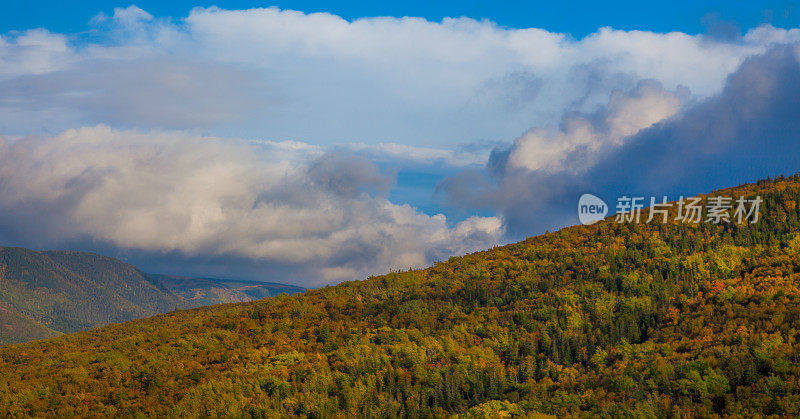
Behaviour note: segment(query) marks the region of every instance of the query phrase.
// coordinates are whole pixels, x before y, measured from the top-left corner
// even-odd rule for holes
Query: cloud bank
[[[105,125],[66,131],[55,137],[29,137],[2,144],[0,151],[0,229],[7,240],[31,243],[39,247],[103,245],[154,253],[171,253],[190,259],[194,257],[231,258],[262,264],[272,262],[288,266],[283,273],[295,282],[317,285],[360,277],[375,272],[423,266],[436,260],[497,244],[503,232],[499,218],[474,216],[449,228],[444,215],[428,216],[407,205],[394,205],[380,195],[392,185],[392,179],[379,172],[373,164],[355,156],[325,153],[319,156],[296,143],[269,143],[193,136],[178,132],[142,132],[113,130]]]
[[[672,92],[682,85],[698,99],[718,93],[724,80],[746,57],[766,51],[770,46],[800,39],[800,31],[761,26],[732,41],[697,35],[604,29],[581,39],[540,29],[506,29],[488,21],[459,18],[432,22],[417,18],[366,18],[349,21],[327,13],[308,14],[274,8],[243,10],[196,8],[180,21],[161,20],[134,6],[93,18],[93,30],[81,35],[57,34],[41,29],[3,35],[0,44],[0,126],[5,135],[54,134],[66,129],[101,123],[124,129],[199,129],[214,135],[301,141],[319,144],[394,142],[409,145],[450,146],[467,142],[509,140],[533,126],[546,126],[566,112],[592,113],[608,101],[612,91],[633,89],[641,79],[655,79]]]

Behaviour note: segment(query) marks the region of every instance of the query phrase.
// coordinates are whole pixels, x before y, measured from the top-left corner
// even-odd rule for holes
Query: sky
[[[75,5],[39,2],[37,8],[7,4],[0,22],[0,243],[42,249],[88,250],[121,258],[150,272],[283,282],[314,287],[430,264],[438,260],[510,242],[576,223],[575,203],[582,193],[593,193],[611,202],[624,193],[676,197],[798,171],[800,127],[800,36],[793,2],[748,2],[733,8],[724,2],[571,3],[408,2],[401,4],[296,2],[272,3],[82,3]]]
[[[307,13],[326,12],[351,20],[364,17],[385,16],[403,17],[408,16],[422,17],[432,21],[440,21],[444,18],[465,16],[480,20],[489,20],[508,28],[543,28],[553,32],[568,33],[579,39],[605,26],[623,30],[645,30],[657,32],[678,31],[691,34],[705,33],[710,27],[726,22],[744,30],[766,23],[779,27],[795,27],[798,23],[797,1],[755,1],[751,2],[709,1],[624,1],[610,2],[584,1],[537,2],[531,1],[423,1],[383,2],[347,1],[287,1],[265,2],[241,1],[190,1],[180,0],[167,2],[146,0],[134,4],[156,16],[181,19],[193,8],[217,6],[224,9],[245,9],[274,6],[284,9],[299,10]],[[21,2],[9,2],[3,6],[3,13],[0,17],[0,28],[3,32],[41,27],[63,33],[85,32],[88,19],[99,12],[109,13],[116,7],[127,7],[132,3],[121,1],[87,1],[66,3],[62,1],[41,0],[32,5]]]

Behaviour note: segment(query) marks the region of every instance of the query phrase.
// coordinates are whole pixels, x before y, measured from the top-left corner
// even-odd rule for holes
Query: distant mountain
[[[577,226],[443,262],[422,270],[399,272],[278,298],[180,311],[47,340],[0,347],[0,416],[249,417],[456,417],[800,417],[800,177],[795,176],[718,191],[712,196],[734,198],[763,199],[758,223],[714,222],[689,223],[675,220],[677,205],[672,206],[669,223],[617,223],[612,218],[587,226]],[[204,289],[220,288],[213,280]]]
[[[147,274],[133,266],[113,258],[90,253],[69,251],[37,251],[14,247],[0,247],[0,343],[13,343],[55,336],[61,333],[69,333],[86,330],[111,323],[118,323],[174,310],[214,304],[247,301],[276,295],[282,292],[291,293],[302,291],[302,288],[273,283],[239,282],[200,278],[180,277]]]
[[[302,287],[270,282],[240,281],[210,278],[201,278],[166,275],[157,275],[151,274],[149,276],[189,303],[194,307],[224,303],[243,302],[276,296],[283,293],[290,294],[306,291]]]

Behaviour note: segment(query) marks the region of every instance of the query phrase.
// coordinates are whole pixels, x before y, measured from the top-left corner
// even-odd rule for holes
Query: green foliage
[[[608,221],[589,226],[579,226],[444,262],[423,270],[396,273],[268,300],[181,311],[48,340],[0,348],[0,415],[61,415],[312,417],[504,417],[543,416],[628,417],[800,416],[800,257],[797,238],[800,231],[800,178],[792,176],[717,192],[734,196],[763,196],[762,221],[752,225],[618,224]]]

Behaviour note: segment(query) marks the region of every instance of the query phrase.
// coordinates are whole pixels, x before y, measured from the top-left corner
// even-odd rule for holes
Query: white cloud
[[[664,90],[658,81],[643,81],[633,92],[613,92],[606,108],[593,115],[565,115],[559,129],[554,132],[543,129],[532,129],[516,139],[510,151],[508,161],[511,168],[522,168],[533,171],[579,173],[591,167],[597,158],[624,144],[625,140],[640,131],[677,114],[681,106],[679,94]],[[582,158],[576,158],[577,153]]]
[[[765,51],[770,45],[800,39],[800,31],[761,26],[734,43],[678,33],[661,34],[605,28],[580,40],[539,29],[507,29],[490,22],[461,18],[432,22],[417,18],[363,18],[351,22],[327,13],[307,14],[273,8],[232,11],[215,8],[197,8],[179,22],[158,19],[133,6],[93,20],[97,27],[90,37],[68,42],[66,36],[39,30],[5,35],[0,42],[0,125],[5,133],[24,135],[36,132],[53,132],[87,124],[106,123],[116,127],[202,129],[217,135],[303,141],[319,144],[380,142],[439,148],[465,142],[509,140],[532,126],[544,126],[568,111],[592,112],[604,105],[614,90],[631,90],[640,79],[656,79],[672,92],[682,85],[700,99],[718,92],[725,78],[748,56]]]
[[[0,229],[19,238],[34,238],[40,245],[50,246],[88,239],[121,248],[155,253],[174,252],[190,257],[233,257],[284,264],[286,269],[316,285],[323,281],[353,280],[368,273],[422,266],[436,259],[480,249],[497,243],[503,231],[497,218],[471,218],[449,228],[444,215],[428,216],[407,205],[396,205],[366,190],[380,188],[386,181],[373,165],[357,158],[327,154],[315,159],[317,149],[296,143],[255,142],[194,136],[177,132],[155,132],[117,131],[103,125],[66,131],[53,138],[21,138],[0,147],[0,215]]]
[[[51,73],[62,69],[73,63],[75,57],[75,53],[68,44],[66,36],[49,32],[43,29],[34,29],[10,36],[0,36],[0,79],[9,78],[21,75],[33,75]]]
[[[475,165],[481,165],[485,163],[489,153],[488,145],[476,151],[459,149],[455,150],[449,149],[425,147],[418,147],[395,143],[380,143],[376,144],[355,143],[351,144],[345,144],[339,147],[343,150],[365,156],[372,161],[381,162],[393,162],[412,163],[430,165],[441,163],[455,167]]]

